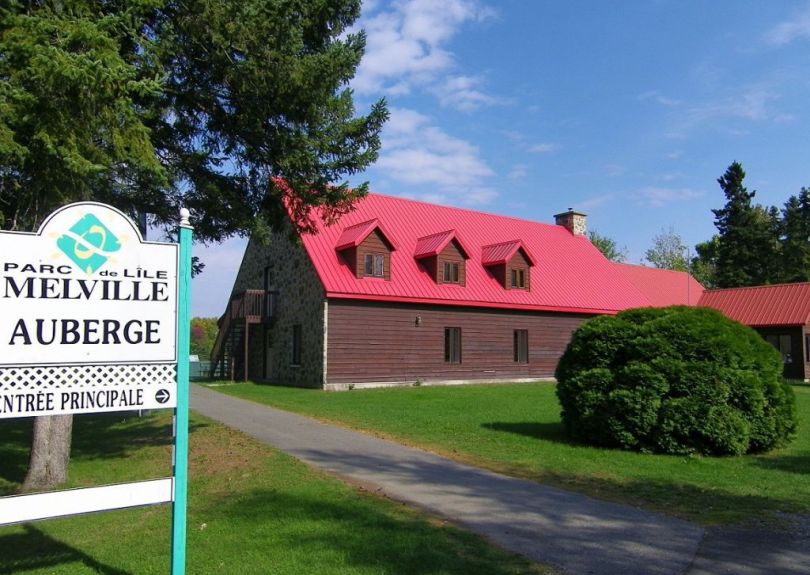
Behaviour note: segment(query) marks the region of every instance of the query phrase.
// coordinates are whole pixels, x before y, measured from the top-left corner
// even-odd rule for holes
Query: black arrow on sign
[[[169,391],[165,389],[161,389],[156,392],[155,398],[158,403],[161,404],[168,402],[170,395]]]

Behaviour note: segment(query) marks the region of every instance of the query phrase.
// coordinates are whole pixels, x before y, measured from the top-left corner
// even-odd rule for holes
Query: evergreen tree
[[[719,237],[715,234],[710,240],[697,244],[695,248],[697,255],[692,258],[691,267],[691,273],[705,288],[712,289],[717,287],[716,270],[717,257],[719,242]]]
[[[783,274],[782,279],[787,282],[797,282],[810,280],[810,189],[802,188],[798,196],[791,196],[786,202],[782,211],[781,241]]]
[[[716,267],[716,279],[718,287],[736,287],[767,284],[778,281],[774,265],[778,260],[778,243],[774,235],[775,220],[773,211],[752,204],[755,192],[748,192],[743,183],[746,174],[739,162],[734,162],[728,168],[725,173],[718,181],[727,199],[727,203],[723,208],[712,210],[715,216],[715,225],[718,230],[718,239]]]
[[[385,101],[377,101],[366,116],[356,116],[349,84],[364,52],[365,36],[350,29],[360,13],[361,0],[159,0],[43,2],[7,0],[0,5],[0,225],[6,230],[34,230],[53,209],[72,201],[93,199],[113,205],[132,216],[149,213],[149,224],[173,231],[180,206],[190,208],[197,241],[218,241],[236,233],[262,235],[291,211],[298,230],[310,230],[312,210],[318,207],[329,221],[351,209],[352,202],[366,193],[366,183],[350,190],[344,178],[362,171],[378,157],[379,134],[387,115]],[[23,488],[49,487],[66,480],[72,417],[36,417],[30,466]]]

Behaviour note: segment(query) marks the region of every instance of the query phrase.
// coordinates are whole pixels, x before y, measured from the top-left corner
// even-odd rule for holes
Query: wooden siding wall
[[[455,241],[450,242],[438,256],[438,268],[434,277],[438,283],[444,282],[444,262],[459,263],[459,272],[458,285],[464,286],[466,283],[466,268],[465,270],[466,261]]]
[[[784,364],[784,377],[792,379],[808,379],[810,372],[810,366],[806,361],[806,355],[804,347],[805,343],[805,336],[807,329],[800,326],[792,327],[784,327],[755,328],[758,333],[764,338],[769,335],[790,335],[791,339],[791,356],[792,362]]]
[[[329,300],[327,383],[394,382],[424,380],[489,380],[539,377],[552,377],[558,361],[569,341],[572,333],[587,317],[582,315],[492,310],[439,306]],[[444,327],[460,327],[462,335],[462,361],[459,365],[444,362]],[[514,363],[513,333],[516,328],[528,330],[529,363]]]

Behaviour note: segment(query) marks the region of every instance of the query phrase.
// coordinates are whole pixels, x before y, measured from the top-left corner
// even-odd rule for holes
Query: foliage
[[[718,230],[718,238],[716,269],[716,283],[720,288],[762,285],[779,281],[779,253],[778,232],[779,226],[778,211],[774,208],[768,209],[752,203],[756,192],[749,192],[743,184],[745,173],[739,162],[733,162],[718,181],[728,201],[723,208],[712,210],[715,216],[715,225]]]
[[[691,273],[706,289],[713,289],[718,287],[716,278],[717,256],[719,241],[719,237],[715,234],[711,239],[705,242],[699,243],[695,246],[697,255],[692,258],[691,267]]]
[[[593,245],[610,261],[621,263],[626,261],[627,257],[627,247],[619,248],[616,241],[606,236],[601,235],[595,230],[588,231],[588,237]]]
[[[257,233],[284,218],[285,204],[292,210],[299,229],[309,228],[312,209],[321,205],[328,220],[348,210],[353,200],[367,192],[364,184],[351,191],[342,178],[359,172],[376,159],[381,127],[388,115],[383,100],[373,105],[368,116],[355,116],[349,84],[364,52],[365,35],[350,30],[360,11],[360,0],[281,1],[255,0],[193,0],[185,3],[144,0],[122,3],[103,3],[84,0],[68,3],[6,2],[0,12],[0,199],[1,226],[6,229],[33,230],[47,213],[66,202],[93,199],[111,204],[131,215],[148,212],[151,224],[173,230],[180,205],[190,208],[198,241],[217,241],[233,234]]]
[[[661,232],[653,238],[653,246],[645,252],[645,259],[657,268],[662,269],[681,271],[688,271],[688,262],[686,252],[687,249],[682,240],[680,235],[676,233],[672,226],[668,230],[662,228]]]
[[[734,455],[766,451],[786,443],[796,429],[795,401],[791,388],[781,380],[782,364],[779,354],[753,330],[726,318],[716,311],[704,308],[673,307],[630,310],[614,316],[602,316],[589,321],[576,331],[557,368],[558,394],[562,408],[562,420],[569,434],[578,440],[596,445],[662,453],[698,453],[708,455]]]
[[[801,282],[810,280],[810,189],[802,188],[798,196],[792,196],[786,201],[782,210],[781,243],[783,274],[782,280],[788,282]]]
[[[217,318],[204,318],[196,317],[191,320],[190,333],[190,354],[199,356],[200,360],[208,360],[215,341],[217,336],[218,330]]]
[[[598,448],[571,441],[563,430],[554,383],[436,386],[355,391],[350,393],[325,393],[317,390],[253,384],[217,385],[213,390],[329,421],[413,445],[501,473],[551,485],[602,499],[610,499],[705,523],[735,523],[768,518],[769,512],[810,513],[810,481],[796,481],[810,472],[810,385],[794,385],[800,419],[798,435],[787,447],[768,454],[717,458],[683,457]]]

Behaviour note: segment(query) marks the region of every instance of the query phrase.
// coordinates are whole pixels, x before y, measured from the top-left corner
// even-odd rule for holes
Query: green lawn
[[[405,388],[334,393],[312,390],[250,384],[221,385],[213,388],[221,392],[306,414],[418,446],[491,469],[607,499],[629,503],[707,524],[770,520],[772,511],[810,513],[810,386],[794,384],[800,413],[799,436],[787,447],[766,455],[719,458],[662,456],[587,447],[570,442],[563,433],[553,384],[539,384]]]
[[[242,435],[200,417],[193,417],[191,435],[188,552],[188,574],[392,574],[397,575],[550,573],[539,566],[496,549],[478,537],[350,487]],[[170,507],[161,506],[34,523],[0,528],[0,573],[140,575],[169,573]],[[123,419],[120,415],[76,416],[70,475],[72,486],[147,479],[169,475],[171,419],[166,413],[150,417]],[[30,436],[30,420],[0,420],[0,496],[15,493],[24,475]]]

